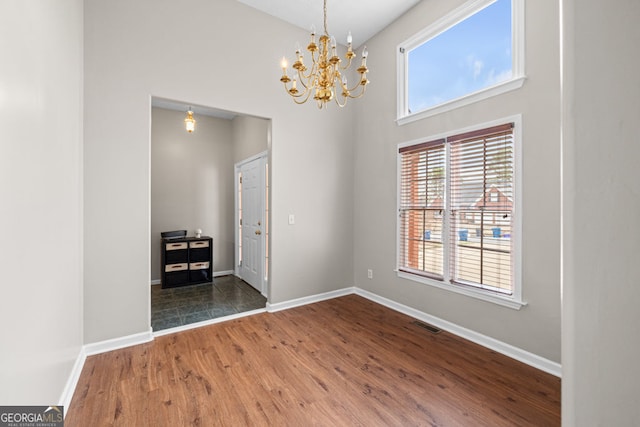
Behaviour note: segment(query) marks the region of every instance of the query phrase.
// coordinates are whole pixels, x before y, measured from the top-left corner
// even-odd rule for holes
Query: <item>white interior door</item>
[[[264,158],[259,158],[240,165],[239,171],[241,178],[240,189],[239,212],[241,224],[241,256],[240,277],[263,294],[263,234],[265,230],[264,224]]]

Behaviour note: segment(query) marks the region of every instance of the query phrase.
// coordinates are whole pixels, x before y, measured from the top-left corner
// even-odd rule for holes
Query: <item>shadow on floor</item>
[[[208,283],[174,288],[162,289],[160,284],[151,286],[151,325],[154,332],[161,330],[262,308],[266,307],[266,298],[244,281],[232,275],[213,278],[213,283]]]

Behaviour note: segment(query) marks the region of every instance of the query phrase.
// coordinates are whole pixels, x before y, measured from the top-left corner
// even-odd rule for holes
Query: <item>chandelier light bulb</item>
[[[193,133],[195,129],[196,120],[193,117],[193,112],[190,106],[187,112],[187,117],[184,119],[186,131],[189,133]]]

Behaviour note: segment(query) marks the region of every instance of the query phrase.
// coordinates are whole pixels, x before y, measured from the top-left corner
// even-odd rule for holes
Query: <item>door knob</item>
[[[261,231],[260,230],[256,230],[255,233],[257,235],[261,235]]]

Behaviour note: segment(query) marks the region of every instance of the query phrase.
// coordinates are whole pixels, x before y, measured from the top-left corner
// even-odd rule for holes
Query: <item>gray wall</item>
[[[206,235],[213,238],[213,272],[228,271],[234,269],[234,180],[232,126],[230,120],[198,115],[196,131],[190,134],[185,131],[184,122],[185,113],[158,108],[152,108],[151,146],[151,280],[161,280],[161,231],[186,229],[189,236],[193,236],[198,228]]]
[[[557,205],[545,210],[530,207],[559,198],[559,150],[542,151],[557,146],[558,110],[558,19],[555,1],[527,2],[527,81],[521,91],[400,128],[394,127],[393,53],[396,44],[454,5],[447,1],[425,1],[371,43],[372,84],[367,98],[357,105],[358,127],[350,134],[348,110],[318,112],[311,106],[293,106],[280,91],[277,62],[290,40],[307,36],[301,31],[231,1],[195,1],[188,10],[170,2],[87,1],[85,19],[85,157],[82,165],[82,2],[67,0],[48,7],[47,2],[3,2],[0,6],[0,35],[2,56],[13,58],[0,68],[3,101],[0,105],[0,187],[5,239],[14,243],[2,251],[3,285],[2,325],[0,340],[12,345],[0,353],[1,404],[54,403],[65,383],[85,333],[85,343],[147,330],[150,226],[150,93],[273,118],[273,251],[272,300],[276,302],[349,285],[354,270],[358,285],[514,343],[525,340],[523,347],[557,359],[559,243],[552,239],[559,230]],[[564,33],[562,221],[563,226],[563,421],[566,426],[636,425],[640,422],[637,357],[640,289],[637,285],[640,235],[635,220],[640,217],[637,129],[640,112],[637,78],[639,30],[634,21],[640,13],[638,2],[563,1]],[[525,123],[525,234],[525,297],[530,303],[529,312],[514,312],[397,280],[390,271],[393,267],[395,192],[395,143],[508,113],[522,110]],[[34,268],[25,229],[38,238],[39,250],[48,254]],[[264,74],[228,65],[246,62],[246,51]],[[319,121],[332,123],[321,136],[310,132]],[[234,46],[215,43],[231,33],[239,35]],[[195,34],[193,49],[184,49],[184,34]],[[286,226],[287,212],[297,213],[297,226]],[[356,269],[349,232],[355,224]],[[356,194],[346,183],[354,180],[351,164],[357,168]],[[375,280],[366,281],[365,267],[376,268]],[[545,236],[535,232],[534,226],[551,227]],[[355,137],[357,144],[356,157],[349,142]],[[38,278],[25,278],[23,271],[32,271]],[[352,219],[353,194],[358,222]],[[606,202],[611,209],[593,209]],[[601,229],[595,240],[593,223]],[[80,277],[84,268],[84,296]],[[270,37],[255,38],[257,31]]]
[[[640,426],[640,335],[637,330],[640,323],[640,228],[638,224],[640,217],[640,146],[638,142],[640,109],[640,86],[638,82],[640,31],[637,21],[640,16],[640,2],[622,1],[569,0],[563,2],[564,30],[563,167],[563,338],[562,343],[563,379],[562,400],[563,426]]]
[[[0,251],[1,287],[0,306],[0,405],[68,404],[59,400],[82,344],[82,126],[82,0],[62,0],[57,2],[0,2],[0,97],[0,219],[3,241]]]
[[[560,166],[559,5],[552,1],[526,1],[526,81],[521,89],[402,126],[396,125],[396,49],[397,45],[462,3],[462,0],[432,0],[422,2],[368,42],[372,83],[364,100],[356,104],[357,114],[355,161],[355,225],[354,232],[355,284],[372,292],[528,351],[553,361],[560,362]],[[522,154],[523,164],[522,187],[523,207],[522,266],[523,298],[529,305],[518,311],[407,280],[399,279],[394,271],[396,260],[396,158],[397,144],[521,113],[522,117]],[[375,269],[373,279],[367,279],[366,271],[370,268]]]
[[[296,41],[306,39],[306,32],[232,0],[194,0],[187,7],[172,1],[141,0],[137,2],[88,0],[85,4],[85,75],[85,116],[84,199],[85,221],[84,258],[84,339],[88,343],[150,331],[149,303],[150,261],[150,95],[189,102],[271,119],[271,258],[269,300],[275,303],[353,285],[353,249],[351,235],[353,224],[353,161],[351,120],[352,110],[333,107],[320,112],[313,104],[298,106],[286,95],[279,80],[279,59]],[[287,225],[288,213],[296,214],[296,225]]]
[[[232,121],[233,149],[233,162],[234,164],[263,152],[267,150],[269,138],[269,120],[246,116],[236,116]]]

